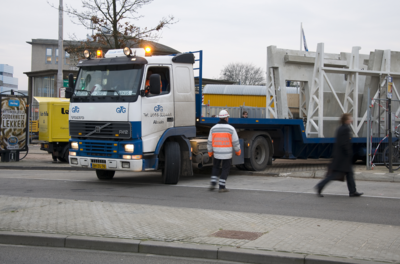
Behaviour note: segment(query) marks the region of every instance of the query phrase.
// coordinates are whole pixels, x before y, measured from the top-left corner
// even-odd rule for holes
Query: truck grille
[[[108,158],[115,157],[115,155],[118,155],[118,143],[111,143],[91,141],[82,141],[80,145],[80,149],[83,153],[83,155],[88,156],[102,158]],[[100,162],[95,162],[98,163],[102,163]]]
[[[131,139],[131,124],[128,122],[106,122],[102,121],[98,122],[94,121],[69,121],[69,129],[71,137],[101,138],[116,139],[116,138],[127,139]]]
[[[92,142],[83,142],[83,144],[82,146],[85,152],[110,153],[111,155],[114,151],[115,149],[117,152],[117,146],[114,146],[115,143],[108,143],[100,142],[102,143]]]

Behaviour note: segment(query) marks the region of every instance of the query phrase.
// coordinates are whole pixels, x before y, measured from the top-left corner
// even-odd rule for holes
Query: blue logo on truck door
[[[118,113],[125,113],[126,112],[126,108],[122,106],[118,107],[116,109],[117,114]]]
[[[157,105],[154,107],[154,111],[157,112],[163,112],[163,107],[161,105]]]
[[[10,107],[19,107],[20,105],[20,104],[19,100],[9,100],[8,103]]]
[[[79,109],[80,111],[79,107],[75,106],[72,108],[72,113],[79,113]]]

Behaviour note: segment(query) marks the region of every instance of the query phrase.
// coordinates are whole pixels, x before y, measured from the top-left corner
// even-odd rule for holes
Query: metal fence
[[[394,100],[382,99],[377,98],[372,100],[369,108],[367,128],[367,154],[370,154],[367,158],[367,169],[371,169],[376,165],[389,165],[389,147],[391,145],[393,155],[392,162],[395,169],[400,165],[396,158],[399,154],[398,139],[398,135],[400,127],[400,100]],[[392,144],[389,145],[390,135],[392,138]]]

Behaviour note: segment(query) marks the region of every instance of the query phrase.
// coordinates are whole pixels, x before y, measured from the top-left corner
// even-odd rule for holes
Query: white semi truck
[[[196,116],[196,99],[193,66],[195,59],[193,53],[186,53],[173,56],[147,56],[144,49],[126,49],[108,51],[103,58],[90,58],[80,61],[78,65],[79,71],[74,87],[70,79],[70,88],[67,88],[66,97],[71,99],[70,107],[69,126],[71,136],[69,158],[70,165],[76,167],[86,167],[94,169],[99,179],[112,179],[116,171],[143,171],[162,170],[162,182],[169,184],[177,184],[180,175],[193,175],[193,166],[200,167],[212,164],[212,159],[207,156],[207,129],[198,135],[196,127],[200,120]],[[243,163],[243,155],[235,159],[234,164]]]

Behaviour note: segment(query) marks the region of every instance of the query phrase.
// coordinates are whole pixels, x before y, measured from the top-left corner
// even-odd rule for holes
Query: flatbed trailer
[[[302,119],[275,119],[235,118],[230,118],[229,123],[236,128],[240,130],[242,129],[261,132],[266,132],[270,135],[273,142],[273,158],[290,159],[308,159],[331,158],[332,156],[333,146],[335,142],[335,138],[307,138],[305,131],[304,124]],[[354,156],[353,160],[365,160],[366,154],[366,138],[352,138]],[[218,122],[217,118],[208,118],[201,118],[198,122],[198,126],[212,127],[214,125]]]

